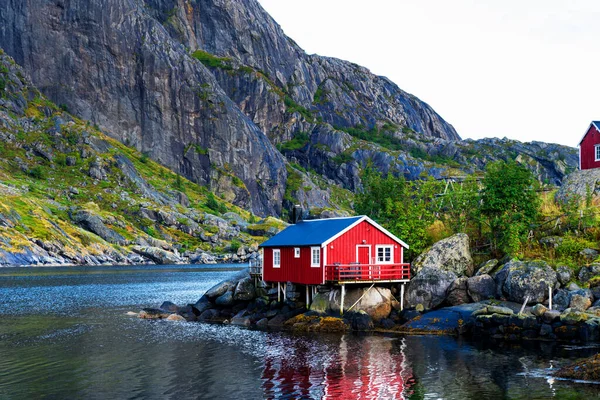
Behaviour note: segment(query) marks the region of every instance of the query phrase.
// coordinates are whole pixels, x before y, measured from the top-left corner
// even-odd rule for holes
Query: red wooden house
[[[408,245],[366,216],[299,221],[260,245],[263,257],[262,278],[265,282],[279,284],[288,282],[307,286],[307,293],[311,285],[315,291],[315,285],[336,284],[341,285],[343,294],[345,284],[361,283],[404,282],[410,280],[410,265],[404,262],[404,249],[409,249]]]
[[[579,166],[581,170],[596,168],[600,168],[600,121],[592,121],[588,129],[579,144]]]

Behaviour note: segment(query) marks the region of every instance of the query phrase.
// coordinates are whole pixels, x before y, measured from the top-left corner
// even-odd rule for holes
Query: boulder
[[[496,272],[493,276],[496,286],[496,295],[501,298],[507,297],[503,290],[506,279],[507,278],[509,269],[507,268],[510,263],[505,264],[500,270]]]
[[[561,312],[556,310],[548,310],[543,314],[543,319],[545,322],[550,324],[559,320],[561,315]]]
[[[231,319],[231,323],[232,325],[245,326],[249,326],[251,325],[251,321],[249,317],[235,317]]]
[[[139,318],[146,319],[163,319],[168,318],[171,313],[160,309],[146,308],[144,308],[138,315]]]
[[[578,311],[584,311],[591,307],[593,302],[593,297],[592,292],[588,289],[581,289],[574,291],[570,292],[570,297],[569,308]]]
[[[570,292],[564,289],[560,289],[556,291],[555,290],[553,297],[553,307],[555,310],[562,311],[568,308],[570,304],[571,297]]]
[[[547,248],[557,248],[563,241],[563,237],[557,236],[548,236],[540,239],[539,242],[541,245]]]
[[[208,298],[214,298],[218,297],[222,295],[231,289],[232,290],[236,285],[236,283],[231,281],[223,281],[214,286],[208,290],[205,294]]]
[[[507,295],[509,300],[519,303],[523,303],[528,297],[528,304],[542,303],[548,298],[550,287],[554,288],[557,282],[556,272],[544,261],[516,261],[512,260],[502,268],[508,270],[505,282],[504,281],[503,290]]]
[[[347,288],[344,300],[344,311],[360,312],[364,312],[370,316],[373,320],[378,321],[389,316],[392,309],[393,298],[390,289],[381,287],[374,287],[370,288]],[[313,299],[310,310],[321,313],[325,313],[329,312],[336,313],[340,313],[340,308],[341,294],[339,288],[331,291],[317,294]],[[354,308],[350,309],[354,304]]]
[[[234,302],[233,293],[232,291],[228,291],[216,298],[215,303],[216,305],[223,306],[228,306],[233,304]]]
[[[581,170],[570,173],[563,181],[563,182],[556,194],[556,199],[561,202],[566,202],[571,199],[577,201],[585,198],[589,189],[592,191],[592,194],[596,194],[597,188],[600,187],[600,169],[588,169],[586,170]]]
[[[363,312],[353,313],[350,319],[350,323],[352,330],[357,331],[366,331],[373,330],[374,326],[372,318],[366,313]]]
[[[413,273],[417,274],[424,268],[432,268],[450,272],[457,276],[464,276],[462,275],[472,276],[474,267],[473,262],[470,252],[469,237],[463,233],[459,233],[437,242],[427,250],[416,258],[412,265]]]
[[[171,314],[165,319],[168,321],[186,321],[186,320],[183,316],[176,314]]]
[[[446,301],[450,306],[453,306],[462,304],[469,303],[469,297],[467,291],[467,277],[461,277],[454,280],[447,290]]]
[[[169,301],[166,301],[161,304],[160,309],[165,311],[173,313],[177,313],[179,309],[179,307],[175,304]]]
[[[597,250],[589,248],[585,248],[579,253],[583,258],[589,262],[594,260],[598,257],[598,253],[599,254]]]
[[[496,294],[496,285],[494,279],[490,276],[486,274],[482,274],[484,275],[475,276],[467,279],[467,291],[469,295],[473,302],[478,302],[492,298],[494,298]]]
[[[268,319],[266,318],[262,318],[256,322],[256,327],[261,328],[263,329],[268,327]]]
[[[567,266],[560,266],[556,268],[557,278],[561,285],[564,286],[568,284],[573,278],[573,273],[572,269]]]
[[[173,253],[157,247],[147,246],[133,246],[131,250],[142,256],[151,260],[157,264],[163,265],[170,264],[177,264],[182,262],[182,259],[180,257]]]
[[[454,272],[441,270],[436,268],[429,267],[425,267],[420,269],[410,282],[406,294],[406,298],[408,305],[415,306],[421,303],[425,309],[431,309],[437,307],[445,300],[446,296],[447,290],[457,277]]]
[[[122,236],[105,225],[101,217],[87,210],[80,210],[72,217],[73,221],[84,229],[97,235],[109,243],[120,245],[127,245],[127,240]]]
[[[481,264],[477,270],[476,274],[475,275],[477,276],[486,274],[488,275],[498,266],[499,262],[499,260],[495,259],[491,259]]]
[[[246,277],[239,281],[235,287],[234,296],[234,300],[239,301],[249,301],[255,299],[255,289],[253,279],[249,277]]]
[[[540,304],[536,304],[531,310],[532,314],[537,317],[542,317],[548,310],[544,305]]]
[[[576,283],[572,282],[569,285],[568,283],[567,290],[570,291],[575,291],[580,290],[580,288]]]
[[[586,282],[596,275],[600,275],[600,264],[598,263],[593,263],[589,266],[585,266],[580,269],[580,271],[578,275],[578,279],[582,282]]]

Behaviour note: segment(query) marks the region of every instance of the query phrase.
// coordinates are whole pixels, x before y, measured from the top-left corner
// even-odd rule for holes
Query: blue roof
[[[290,226],[260,245],[260,247],[285,246],[298,246],[321,245],[329,239],[350,226],[362,218],[364,216],[356,216],[358,217],[337,218],[301,221],[294,225]]]

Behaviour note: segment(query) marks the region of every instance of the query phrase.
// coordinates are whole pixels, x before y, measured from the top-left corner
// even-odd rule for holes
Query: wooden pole
[[[310,304],[309,291],[309,287],[307,284],[306,289],[306,308],[308,308]]]
[[[404,294],[405,284],[403,283],[401,284],[400,293],[400,307],[401,311],[403,311],[404,305]]]
[[[343,315],[344,310],[344,306],[345,290],[345,286],[343,283],[341,286],[341,299],[340,310],[340,314]]]
[[[287,281],[284,285],[283,298],[285,302],[287,299]]]
[[[281,287],[280,287],[281,285],[279,281],[277,284],[277,300],[278,302],[282,301],[280,299],[280,291]]]
[[[552,310],[552,304],[553,306],[552,302],[553,300],[552,293],[552,287],[549,287],[549,309]]]
[[[523,313],[527,303],[528,303],[529,299],[529,296],[526,296],[525,300],[523,304],[519,313],[520,314],[522,314]]]

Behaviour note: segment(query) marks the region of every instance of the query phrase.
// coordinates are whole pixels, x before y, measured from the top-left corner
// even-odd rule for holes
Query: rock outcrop
[[[557,200],[565,202],[571,199],[578,201],[584,200],[588,194],[594,196],[600,195],[600,169],[589,169],[587,170],[578,170],[569,174],[556,194]]]
[[[370,316],[373,320],[377,321],[388,317],[393,307],[398,305],[394,299],[389,288],[379,287],[375,287],[369,288],[347,288],[344,300],[344,312],[363,312]],[[341,294],[339,289],[319,293],[314,298],[310,308],[311,311],[322,313],[340,313]]]
[[[457,277],[454,272],[442,270],[431,267],[422,267],[419,271],[411,280],[406,293],[407,306],[415,307],[420,304],[426,309],[430,309],[435,308],[442,304],[446,297],[447,290]]]
[[[422,269],[427,267],[451,272],[458,276],[466,275],[471,277],[474,268],[473,261],[470,253],[469,238],[466,234],[460,233],[437,242],[423,253],[417,257],[411,265],[413,272],[417,273]]]
[[[546,262],[540,261],[517,261],[513,260],[505,265],[496,275],[496,282],[502,285],[502,292],[511,301],[522,303],[528,298],[528,304],[542,303],[549,297],[549,288],[555,288],[557,281],[556,273]]]

